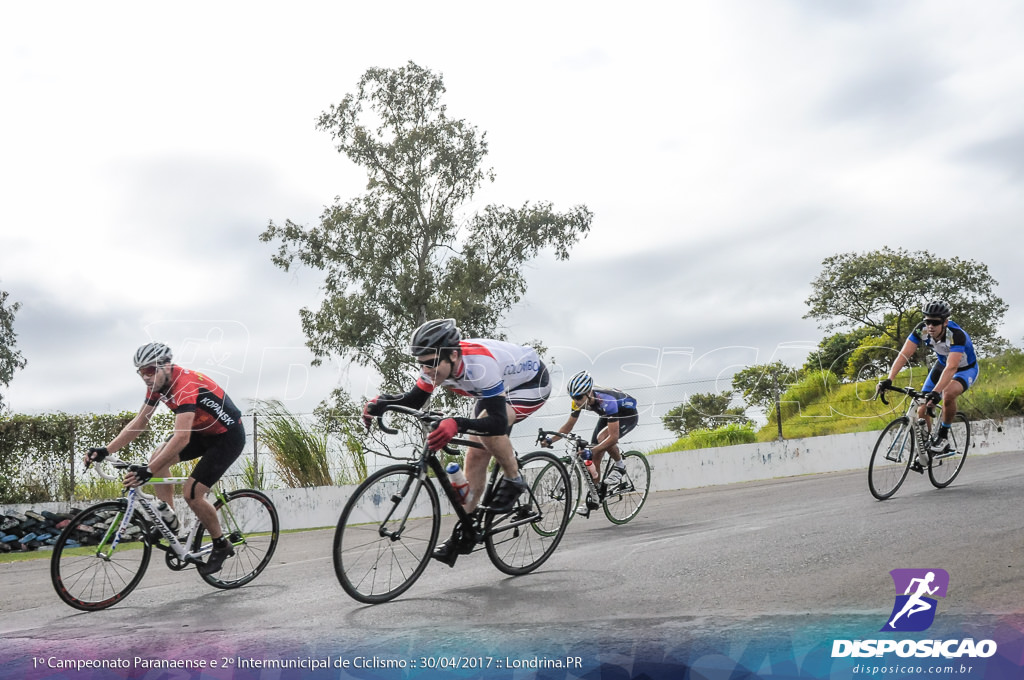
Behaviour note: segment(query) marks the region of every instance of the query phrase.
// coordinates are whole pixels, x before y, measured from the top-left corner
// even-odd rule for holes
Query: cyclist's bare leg
[[[206,500],[206,495],[211,489],[190,477],[184,485],[184,496],[187,503],[212,539],[221,538],[222,530],[214,506]]]
[[[163,467],[158,468],[152,466],[152,462],[162,450],[166,443],[162,443],[152,453],[150,459],[150,469],[155,477],[167,477],[171,476],[170,467],[180,461],[174,461]],[[174,485],[168,484],[159,484],[154,486],[154,493],[157,498],[163,501],[173,508],[173,497]]]
[[[510,478],[515,478],[519,473],[518,465],[515,456],[515,452],[510,439],[507,435],[483,437],[473,435],[470,439],[481,444],[484,449],[467,449],[465,460],[465,472],[470,488],[470,496],[464,507],[468,513],[475,510],[482,496],[487,480],[487,468],[492,455],[500,466],[504,475]],[[507,404],[508,423],[515,422],[516,414],[511,406]],[[484,411],[478,416],[482,418],[487,415]]]
[[[964,391],[964,386],[957,380],[952,380],[946,387],[942,393],[943,403],[942,420],[947,425],[951,424],[957,411],[957,402],[958,398]]]
[[[613,461],[617,462],[622,460],[621,451],[617,444],[615,444],[608,448],[595,454],[593,458],[595,467],[600,477],[601,471],[601,462],[606,451],[609,454]],[[604,442],[610,435],[608,428],[606,426],[598,435],[598,443]]]

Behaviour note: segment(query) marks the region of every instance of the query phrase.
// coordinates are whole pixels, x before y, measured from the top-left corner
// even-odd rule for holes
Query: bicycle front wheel
[[[77,514],[64,529],[54,545],[51,557],[51,580],[58,595],[65,603],[79,610],[90,611],[105,609],[125,598],[139,583],[145,574],[151,555],[151,548],[147,536],[147,526],[142,517],[135,513],[127,526],[121,529],[127,504],[125,500],[97,504]]]
[[[353,493],[341,514],[334,538],[333,558],[336,575],[344,591],[358,601],[371,604],[392,600],[409,588],[425,570],[437,540],[441,521],[439,498],[434,485],[427,479],[421,479],[415,466],[398,465],[383,469],[368,477]]]
[[[274,553],[279,537],[279,521],[275,506],[267,496],[256,490],[243,489],[225,493],[226,503],[219,499],[214,503],[223,534],[231,543],[235,552],[234,556],[225,561],[221,570],[212,574],[200,574],[204,581],[217,588],[226,589],[237,588],[255,579],[268,565]],[[201,549],[205,531],[200,525],[193,547]]]
[[[890,497],[899,489],[909,472],[914,452],[914,431],[907,416],[892,421],[884,428],[875,445],[870,461],[868,475],[869,488],[873,496],[880,501]]]
[[[567,488],[555,483],[558,473],[555,469],[541,471],[534,480],[532,492],[536,498],[545,495],[553,496],[552,501],[564,501],[570,505],[569,522],[571,520],[576,509],[579,505],[583,486],[580,473],[576,466],[567,468],[571,485]],[[543,523],[532,523],[532,528],[538,533],[545,536],[553,536],[558,532],[559,526],[550,526]],[[548,463],[553,469],[557,463]]]
[[[932,455],[931,461],[928,472],[931,483],[937,488],[943,488],[949,485],[959,474],[965,461],[970,443],[970,422],[964,414],[957,412],[954,417],[948,435],[948,439],[951,449],[948,453]]]
[[[529,488],[521,495],[512,511],[507,513],[487,512],[484,525],[486,551],[493,564],[501,571],[510,575],[521,575],[534,570],[548,559],[559,543],[567,527],[572,509],[571,479],[566,469],[557,456],[547,452],[533,452],[519,459],[520,471]]]
[[[645,456],[636,451],[630,451],[621,455],[625,465],[625,472],[620,482],[612,487],[606,489],[603,504],[605,514],[610,521],[616,524],[625,524],[637,515],[645,503],[649,490],[651,477],[650,466]],[[610,462],[605,475],[612,470]]]

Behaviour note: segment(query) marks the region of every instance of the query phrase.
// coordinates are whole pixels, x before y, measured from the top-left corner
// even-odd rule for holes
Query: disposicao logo
[[[926,630],[933,624],[937,608],[937,597],[946,598],[949,582],[949,573],[942,569],[931,568],[929,569],[895,569],[890,572],[894,582],[897,595],[892,612],[886,624],[880,631],[918,632]]]
[[[929,569],[895,569],[890,572],[894,582],[896,595],[893,608],[881,632],[920,632],[928,629],[934,621],[938,602],[935,598],[946,598],[949,584],[949,573],[942,569],[933,568]],[[993,640],[976,641],[970,638],[960,640],[909,640],[876,639],[862,640],[833,640],[832,657],[882,657],[893,652],[900,657],[986,658],[994,655],[998,648]]]

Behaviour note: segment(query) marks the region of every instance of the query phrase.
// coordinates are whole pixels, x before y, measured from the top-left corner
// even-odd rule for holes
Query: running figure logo
[[[944,569],[895,569],[890,572],[894,582],[897,595],[893,609],[888,622],[880,631],[892,631],[915,632],[924,631],[932,625],[936,611],[937,600],[930,596],[946,597],[949,581],[949,575]]]

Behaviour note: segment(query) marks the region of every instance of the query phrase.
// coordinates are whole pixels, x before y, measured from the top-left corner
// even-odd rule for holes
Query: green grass
[[[826,371],[814,373],[789,389],[781,398],[783,438],[790,439],[879,430],[906,410],[906,397],[892,393],[888,395],[889,407],[873,397],[877,380],[841,384],[835,375]],[[974,386],[960,398],[958,407],[973,420],[1006,418],[1024,415],[1024,352],[1012,350],[1000,355],[979,360],[980,374]],[[698,431],[669,445],[653,450],[652,454],[742,443],[746,441],[730,441],[738,426],[730,425],[715,431]],[[928,374],[924,367],[902,371],[893,384],[898,387],[912,386],[919,389]],[[778,422],[773,410],[766,425],[758,429],[750,441],[766,442],[778,439]]]

